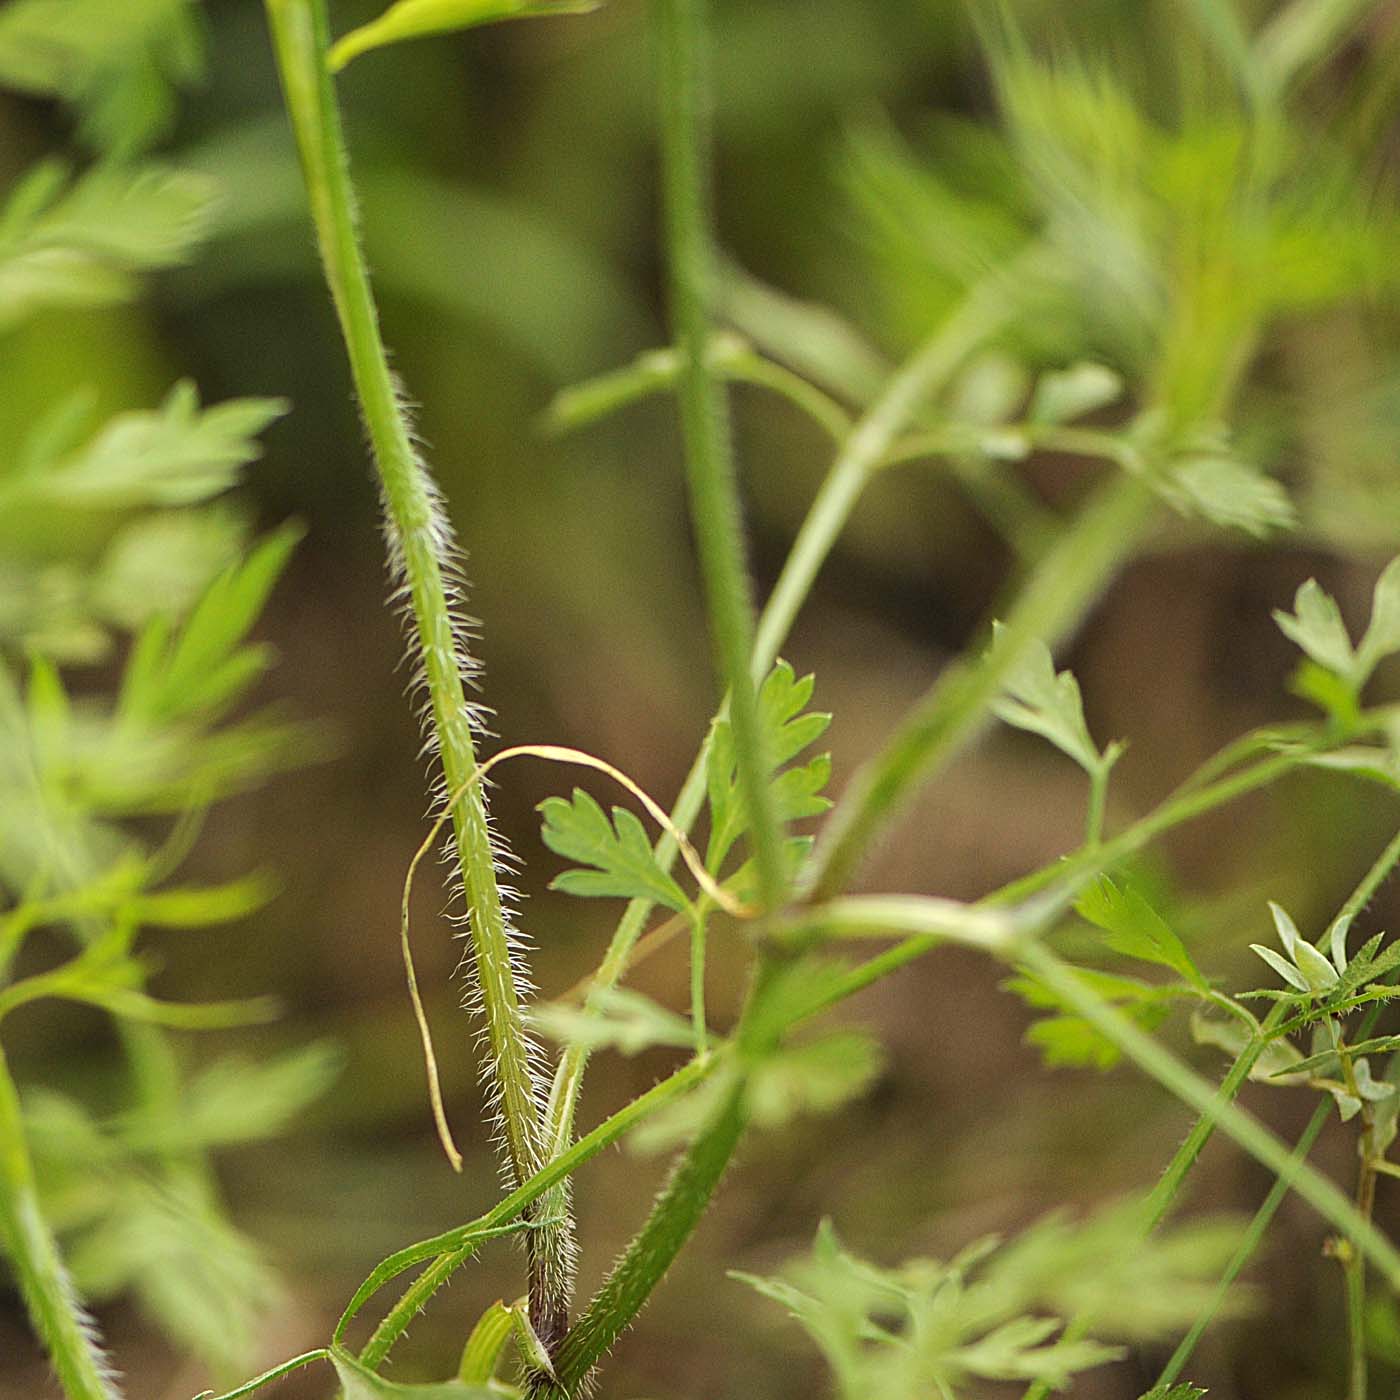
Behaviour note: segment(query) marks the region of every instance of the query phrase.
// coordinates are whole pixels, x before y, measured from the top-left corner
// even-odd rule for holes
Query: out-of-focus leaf
[[[70,1247],[70,1262],[76,1281],[85,1294],[99,1300],[133,1288],[141,1305],[183,1347],[228,1371],[245,1369],[254,1355],[262,1316],[280,1295],[275,1279],[254,1245],[215,1214],[193,1189],[183,1194],[144,1175],[130,1175],[114,1208],[98,1225],[80,1235]]]
[[[72,181],[61,164],[40,163],[18,183],[0,215],[0,330],[10,327],[42,307],[101,305],[130,298],[138,287],[133,274],[182,263],[206,232],[215,194],[211,181],[193,174],[148,165],[131,169],[100,166]]]
[[[35,451],[29,454],[26,471],[5,483],[9,496],[80,509],[123,509],[141,505],[184,506],[205,500],[231,487],[243,467],[262,453],[255,436],[288,409],[285,401],[269,399],[236,399],[201,410],[195,385],[185,380],[173,388],[159,410],[124,413],[108,421],[89,441],[49,461],[38,460]]]
[[[917,1258],[895,1268],[882,1268],[843,1249],[829,1223],[823,1225],[809,1255],[792,1260],[780,1276],[764,1278],[742,1273],[730,1274],[781,1305],[806,1331],[830,1365],[841,1400],[878,1396],[904,1400],[935,1394],[952,1396],[973,1380],[1042,1379],[1056,1386],[1120,1354],[1096,1339],[1070,1343],[1059,1337],[1061,1317],[1083,1311],[1096,1318],[1096,1334],[1132,1338],[1162,1337],[1186,1323],[1213,1293],[1219,1269],[1235,1246],[1239,1231],[1232,1222],[1201,1221],[1147,1238],[1138,1203],[1128,1203],[1080,1223],[1058,1216],[1042,1221],[1003,1247],[994,1238],[975,1242],[948,1263]]]
[[[360,54],[402,40],[452,32],[508,19],[554,16],[585,13],[597,8],[601,0],[398,0],[377,19],[348,33],[333,45],[328,60],[333,71],[338,71]]]
[[[1237,529],[1257,538],[1294,527],[1298,516],[1285,489],[1275,480],[1233,456],[1221,454],[1190,455],[1174,463],[1168,475],[1160,481],[1160,488],[1170,501],[1186,514],[1199,516],[1221,527]]]
[[[1199,1009],[1191,1018],[1192,1035],[1197,1044],[1215,1046],[1235,1060],[1245,1051],[1252,1035],[1241,1021],[1212,1016]],[[1288,1074],[1297,1073],[1302,1055],[1292,1044],[1277,1038],[1267,1043],[1250,1071],[1250,1078],[1260,1082],[1281,1082]],[[1305,1076],[1295,1082],[1303,1083]]]
[[[243,645],[302,532],[296,526],[284,526],[265,537],[243,561],[225,570],[210,586],[178,633],[160,617],[145,629],[135,645],[124,676],[118,704],[119,719],[155,726],[202,713],[216,714],[238,697],[268,664],[266,650]]]
[[[194,1077],[185,1090],[178,1117],[134,1111],[119,1120],[114,1129],[131,1151],[141,1153],[169,1153],[266,1139],[284,1131],[306,1108],[326,1092],[343,1066],[343,1054],[338,1047],[326,1041],[304,1046],[273,1059],[257,1061],[234,1057],[218,1060]]]
[[[1124,392],[1124,383],[1120,375],[1106,366],[1091,362],[1084,362],[1062,370],[1043,375],[1038,382],[1031,403],[1029,417],[1035,423],[1057,424],[1081,417],[1117,402]]]
[[[884,1053],[878,1042],[859,1032],[838,1032],[794,1046],[785,1047],[764,1060],[751,1076],[748,1099],[749,1109],[756,1124],[768,1128],[778,1127],[800,1114],[833,1112],[866,1092],[884,1068]]]
[[[1378,578],[1374,589],[1370,622],[1357,650],[1357,668],[1362,676],[1368,677],[1383,659],[1400,651],[1400,557],[1389,563]]]
[[[203,45],[196,8],[189,0],[12,0],[0,10],[0,83],[37,95],[62,97],[82,111],[82,133],[91,143],[110,155],[127,156],[146,146],[167,129],[174,113],[174,89],[192,84],[203,70]]]
[[[1003,988],[1020,997],[1030,1007],[1052,1013],[1035,1020],[1026,1031],[1025,1042],[1038,1048],[1047,1067],[1110,1069],[1119,1062],[1122,1052],[1097,1029],[1067,1007],[1060,997],[1024,971],[1003,983]],[[1144,1030],[1155,1030],[1166,1018],[1174,1002],[1184,993],[1180,987],[1158,987],[1137,979],[1080,967],[1074,974],[1092,987],[1101,998],[1109,1001]]]
[[[695,1030],[688,1021],[641,994],[625,988],[615,988],[595,993],[587,1009],[546,1002],[531,1009],[530,1018],[533,1025],[546,1036],[561,1042],[594,1050],[612,1046],[625,1055],[634,1055],[654,1046],[688,1047],[694,1044]]]
[[[95,614],[133,632],[159,614],[182,618],[217,575],[237,561],[248,530],[240,514],[217,506],[205,509],[164,511],[136,519],[113,538],[93,576],[88,596]]]

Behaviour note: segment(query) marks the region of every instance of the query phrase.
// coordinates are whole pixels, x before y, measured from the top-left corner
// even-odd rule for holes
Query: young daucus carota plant
[[[381,481],[392,562],[402,576],[467,906],[484,1034],[483,1063],[497,1103],[511,1194],[486,1218],[391,1256],[358,1292],[330,1347],[297,1360],[331,1359],[348,1395],[400,1393],[378,1370],[413,1315],[487,1237],[519,1226],[530,1258],[525,1307],[483,1314],[465,1355],[456,1394],[492,1380],[508,1336],[515,1335],[525,1390],[562,1400],[580,1394],[699,1221],[747,1128],[846,1100],[878,1073],[879,1053],[860,1038],[792,1038],[811,1017],[944,942],[965,942],[1019,968],[1017,988],[1052,1015],[1035,1036],[1057,1061],[1132,1059],[1202,1115],[1157,1189],[1098,1233],[1103,1258],[1071,1257],[1087,1236],[1056,1225],[1025,1235],[988,1283],[966,1283],[985,1251],[885,1274],[822,1241],[814,1291],[758,1284],[797,1313],[831,1359],[844,1393],[952,1394],[973,1378],[1026,1380],[1038,1394],[1115,1353],[1083,1335],[1160,1334],[1219,1304],[1208,1275],[1241,1266],[1224,1235],[1203,1253],[1158,1236],[1172,1263],[1149,1285],[1075,1293],[1075,1279],[1156,1259],[1142,1241],[1159,1229],[1206,1138],[1219,1127],[1334,1223],[1349,1255],[1400,1282],[1400,1255],[1370,1222],[1367,1200],[1352,1201],[1232,1100],[1288,1021],[1283,1000],[1263,1021],[1209,980],[1152,904],[1111,872],[1162,832],[1310,763],[1386,770],[1387,715],[1361,709],[1359,689],[1385,650],[1386,604],[1377,605],[1376,643],[1318,661],[1342,688],[1324,723],[1243,741],[1148,816],[1107,835],[1107,785],[1121,746],[1092,740],[1073,676],[1056,673],[1049,653],[1157,521],[1158,504],[1258,535],[1292,526],[1296,513],[1280,486],[1241,458],[1223,427],[1254,348],[1289,290],[1241,276],[1223,303],[1218,285],[1243,269],[1280,228],[1320,248],[1333,230],[1269,199],[1294,177],[1261,142],[1266,177],[1208,186],[1217,241],[1198,240],[1199,195],[1159,173],[1198,159],[1203,178],[1218,148],[1151,126],[1104,77],[1037,66],[1009,23],[990,39],[1020,168],[1042,211],[1000,265],[991,263],[920,352],[854,420],[822,390],[713,330],[718,274],[709,228],[706,160],[708,17],[700,0],[659,0],[654,9],[661,84],[663,207],[675,346],[561,401],[555,421],[577,424],[661,388],[679,399],[694,525],[723,705],[656,846],[629,808],[606,810],[584,790],[543,804],[545,845],[577,865],[554,882],[570,895],[631,901],[581,1005],[524,1012],[525,977],[504,914],[464,676],[472,667],[454,619],[450,536],[389,371],[353,221],[353,203],[331,72],[383,42],[510,17],[579,8],[405,1],[333,47],[319,0],[267,0],[277,55],[322,253]],[[1076,519],[1049,532],[984,658],[955,668],[845,797],[815,847],[784,827],[824,812],[825,759],[797,761],[828,722],[805,711],[812,690],[775,653],[863,485],[882,467],[929,456],[1015,462],[1045,448],[1082,454],[1111,467]],[[1083,768],[1091,783],[1084,845],[1069,857],[974,906],[918,896],[842,896],[860,855],[910,790],[992,714],[1047,738]],[[842,443],[762,620],[752,617],[722,386],[740,377],[791,396]],[[1041,297],[1089,297],[1087,251],[1111,241],[1128,295],[1113,320],[1123,374],[1090,363],[1044,377],[1025,408],[965,419],[942,402],[952,380]],[[684,1148],[646,1221],[590,1304],[571,1319],[571,1203],[563,1186],[572,1167],[635,1125],[655,1144]],[[575,1142],[572,1123],[590,1051],[689,1047],[694,1058],[656,1089]],[[650,910],[659,904],[692,939],[691,1022],[620,986]],[[705,1022],[706,927],[718,911],[749,924],[755,951],[751,988],[736,1026],[721,1038]],[[1220,1092],[1148,1036],[1178,1001],[1215,1009],[1242,1044]],[[1072,904],[1104,934],[1106,949],[1171,972],[1167,984],[1069,966],[1043,940]],[[381,1285],[419,1264],[423,1269],[351,1362],[344,1328]],[[1388,1095],[1343,1047],[1345,1102],[1383,1103]],[[1093,125],[1113,122],[1131,157],[1104,181]],[[531,1022],[565,1042],[549,1091],[528,1039]],[[1125,396],[1139,400],[1134,418],[1116,430],[1075,424]],[[1315,996],[1321,954],[1294,938],[1288,968]],[[892,935],[898,941],[863,964],[831,956],[831,945]],[[1150,1323],[1105,1317],[1125,1294],[1152,1300]],[[703,870],[684,836],[709,796]],[[1057,1314],[1033,1311],[1053,1280],[1068,1293]],[[698,881],[696,892],[670,868],[679,850]],[[1231,112],[1221,129],[1242,143],[1252,136]],[[980,498],[1005,521],[1009,491]],[[1317,632],[1311,592],[1296,627]],[[1166,1376],[1158,1394],[1196,1393]]]
[[[1310,581],[1277,623],[1305,655],[1293,686],[1322,716],[1244,734],[1148,811],[1130,817],[1109,787],[1124,746],[1095,737],[1077,679],[1053,658],[1127,561],[1151,542],[1218,529],[1259,541],[1308,523],[1307,507],[1247,451],[1250,373],[1281,316],[1341,305],[1392,277],[1359,170],[1317,171],[1296,89],[1360,8],[1299,4],[1253,35],[1220,3],[1193,7],[1230,80],[1166,117],[1093,62],[1041,61],[1007,5],[978,11],[1002,120],[963,168],[930,168],[886,129],[863,127],[848,142],[845,177],[893,295],[921,301],[919,345],[888,373],[859,338],[724,270],[711,233],[708,132],[714,19],[705,0],[654,0],[665,264],[673,343],[558,398],[553,425],[576,428],[652,392],[674,392],[713,668],[716,715],[670,813],[606,760],[549,743],[485,753],[456,540],[391,369],[358,230],[334,75],[384,44],[520,17],[554,18],[592,8],[569,0],[404,0],[334,43],[325,0],[264,0],[318,246],[378,477],[390,569],[422,695],[439,814],[417,861],[445,829],[466,918],[480,1063],[501,1148],[504,1194],[482,1216],[394,1252],[364,1279],[326,1342],[224,1393],[233,1400],[310,1364],[328,1364],[347,1400],[515,1395],[578,1400],[693,1234],[748,1134],[848,1104],[880,1076],[885,1056],[866,1032],[812,1024],[863,989],[951,943],[993,960],[1035,1015],[1027,1038],[1054,1067],[1134,1065],[1198,1116],[1152,1190],[1080,1220],[1053,1214],[1009,1241],[975,1240],[948,1257],[877,1266],[821,1225],[811,1254],[773,1275],[734,1275],[791,1313],[824,1355],[839,1396],[941,1400],[1016,1381],[1036,1400],[1139,1345],[1180,1337],[1150,1400],[1193,1400],[1204,1392],[1182,1377],[1212,1320],[1248,1301],[1235,1286],[1290,1190],[1327,1221],[1343,1271],[1349,1400],[1366,1395],[1368,1285],[1400,1288],[1400,1252],[1373,1219],[1400,1112],[1400,1038],[1382,1029],[1400,958],[1383,934],[1351,938],[1400,855],[1397,835],[1314,942],[1274,903],[1271,940],[1253,944],[1272,981],[1231,994],[1148,883],[1135,858],[1175,828],[1309,768],[1400,788],[1400,713],[1365,696],[1379,665],[1400,650],[1400,564],[1380,572],[1367,631],[1353,644],[1337,603]],[[831,804],[814,679],[780,658],[795,617],[866,486],[881,472],[939,462],[1009,547],[1017,573],[983,632]],[[1049,742],[1088,779],[1082,838],[1060,858],[971,903],[925,894],[849,892],[870,848],[918,790],[994,719]],[[130,1020],[217,1023],[250,1007],[168,1008],[147,995],[129,947],[139,924],[231,917],[251,893],[157,889],[162,858],[100,861],[93,801],[42,837],[68,864],[20,866],[32,880],[0,928],[0,965],[38,922],[70,923],[80,948],[71,964],[0,988],[0,1015],[43,994],[84,998]],[[227,484],[272,405],[205,411],[181,388],[158,411],[87,433],[52,424],[3,490],[120,505],[198,501]],[[582,765],[621,787],[654,824],[581,788],[541,803],[543,844],[567,864],[552,887],[573,897],[627,901],[613,937],[578,995],[537,1007],[488,809],[487,772],[520,757]],[[122,742],[179,719],[201,739],[260,665],[242,641],[291,542],[277,534],[198,589],[186,620],[149,620],[133,649],[109,725]],[[761,614],[754,606],[726,402],[731,380],[783,395],[835,440],[834,458]],[[0,1227],[35,1321],[73,1400],[110,1400],[113,1388],[44,1218],[31,1149],[46,1123],[0,1080]],[[591,1300],[576,1304],[573,1173],[624,1136],[642,1150],[678,1150],[658,1197]],[[413,1386],[388,1377],[385,1363],[415,1317],[479,1250],[506,1236],[524,1244],[522,1296],[483,1307],[452,1377]],[[42,175],[25,184],[0,229],[0,288],[7,266],[25,300],[47,290],[33,258],[107,191]],[[0,672],[0,715],[25,737],[15,771],[39,781],[76,750],[76,718],[53,666],[39,660],[23,693]],[[1205,1143],[1218,1131],[1276,1179],[1252,1221],[1169,1221]],[[670,1075],[586,1132],[575,1131],[582,1081],[593,1053],[672,1052]],[[188,760],[145,798],[189,808],[275,764],[279,749],[249,742],[238,763]],[[1237,1102],[1250,1078],[1321,1091],[1323,1104],[1295,1146]],[[633,965],[674,935],[690,939],[689,1015],[622,985]],[[169,252],[89,235],[69,297],[97,296]],[[727,1027],[706,1012],[706,953],[717,930],[748,957],[748,991]],[[1351,1194],[1307,1160],[1333,1109],[1357,1134],[1360,1168]],[[1022,463],[1076,460],[1090,481],[1078,499],[1053,511],[1034,495]],[[1232,1059],[1217,1084],[1156,1036],[1185,1007],[1196,1040]],[[171,1106],[152,1085],[149,1125],[119,1148],[134,1157],[169,1138]],[[408,963],[440,1133],[452,1149],[417,983]],[[357,1346],[349,1334],[381,1289],[413,1275]],[[534,1037],[561,1042],[552,1068]]]

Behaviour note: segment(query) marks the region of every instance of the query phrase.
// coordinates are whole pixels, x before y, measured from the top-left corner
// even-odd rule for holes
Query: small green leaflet
[[[375,20],[351,31],[332,46],[328,61],[332,71],[337,72],[362,53],[407,39],[447,33],[507,19],[553,16],[586,13],[598,7],[600,0],[399,0]]]
[[[1002,988],[1020,997],[1030,1007],[1052,1013],[1034,1021],[1025,1034],[1025,1042],[1038,1048],[1047,1067],[1111,1069],[1122,1058],[1119,1048],[1079,1015],[1068,1009],[1055,993],[1024,971],[1003,983]],[[1080,967],[1075,974],[1144,1030],[1152,1031],[1166,1019],[1172,1003],[1184,995],[1181,987],[1159,987],[1137,979]]]
[[[1091,775],[1103,775],[1120,758],[1123,749],[1115,742],[1101,753],[1088,732],[1078,682],[1069,670],[1056,674],[1049,648],[1037,639],[1025,647],[1022,657],[1005,680],[1003,695],[993,704],[994,713],[1003,721],[1019,729],[1038,734],[1066,754]],[[998,622],[994,623],[993,648],[1005,644],[1005,628]]]
[[[1101,878],[1082,895],[1075,907],[1080,916],[1104,932],[1104,940],[1109,948],[1123,955],[1170,968],[1200,992],[1209,991],[1208,984],[1194,963],[1178,936],[1137,890],[1128,884],[1119,889],[1107,876]]]
[[[83,440],[86,425],[82,401],[66,401],[30,435],[20,471],[6,482],[5,494],[9,499],[87,510],[117,510],[143,506],[186,506],[207,500],[236,484],[242,468],[262,455],[257,435],[288,409],[286,401],[275,399],[239,398],[201,410],[195,384],[183,380],[174,386],[158,410],[120,413]]]
[[[100,165],[73,181],[63,165],[47,161],[31,168],[13,189],[0,214],[0,329],[8,329],[36,311],[49,306],[78,307],[104,305],[129,299],[137,291],[136,272],[182,264],[205,233],[215,198],[215,187],[204,177],[153,166],[129,169]]]
[[[687,1048],[695,1043],[695,1030],[691,1023],[640,993],[624,988],[611,988],[595,992],[584,1009],[550,1002],[536,1006],[529,1013],[531,1024],[543,1034],[555,1040],[591,1050],[615,1048],[629,1057],[656,1046]]]
[[[1189,1383],[1183,1383],[1169,1387],[1157,1387],[1142,1396],[1139,1400],[1201,1400],[1209,1394],[1206,1390]]]
[[[242,695],[266,667],[270,658],[266,647],[243,645],[302,533],[298,526],[284,526],[262,539],[243,561],[228,568],[215,579],[178,632],[161,616],[142,631],[129,658],[118,703],[119,718],[157,726],[196,715],[216,715]]]
[[[1352,696],[1358,694],[1381,661],[1400,650],[1400,558],[1396,558],[1382,571],[1374,587],[1371,620],[1359,645],[1354,647],[1336,602],[1311,578],[1298,589],[1291,614],[1276,609],[1273,616],[1281,630],[1314,662],[1343,681]]]
[[[1176,462],[1159,487],[1170,503],[1184,514],[1199,516],[1221,527],[1237,529],[1258,539],[1297,525],[1296,511],[1284,488],[1274,479],[1228,453],[1219,451],[1189,456]]]
[[[1321,588],[1315,579],[1308,579],[1297,591],[1292,615],[1275,609],[1274,620],[1287,637],[1323,668],[1340,676],[1350,676],[1355,664],[1355,652],[1336,601]]]
[[[1287,961],[1269,948],[1253,943],[1250,948],[1293,988],[1308,995],[1320,994],[1334,989],[1339,983],[1339,975],[1331,962],[1300,934],[1290,916],[1276,903],[1270,902],[1269,906],[1280,941],[1291,961]]]
[[[578,896],[649,900],[681,913],[690,905],[679,884],[659,866],[641,820],[627,808],[613,807],[611,820],[594,798],[583,790],[575,787],[571,801],[560,797],[548,798],[536,808],[543,814],[542,838],[547,847],[559,855],[593,869],[567,869],[552,881],[550,887]]]
[[[1060,424],[1081,417],[1117,402],[1123,396],[1124,386],[1121,376],[1106,366],[1092,362],[1080,362],[1060,371],[1044,374],[1037,382],[1029,410],[1029,420],[1036,424]]]
[[[1381,944],[1385,935],[1376,935],[1365,943],[1349,961],[1345,963],[1341,978],[1333,993],[1333,998],[1343,998],[1353,994],[1363,986],[1378,982],[1400,965],[1400,939],[1394,940],[1382,950]]]
[[[779,660],[762,684],[758,697],[758,719],[763,732],[766,753],[775,774],[770,789],[775,817],[784,823],[818,815],[831,805],[821,794],[830,776],[830,759],[821,754],[802,765],[785,767],[826,732],[831,715],[805,711],[814,689],[814,676],[798,679],[788,662]],[[727,720],[718,720],[713,727],[707,777],[711,830],[705,858],[706,867],[717,876],[735,843],[747,828],[747,817],[738,791],[732,731]]]

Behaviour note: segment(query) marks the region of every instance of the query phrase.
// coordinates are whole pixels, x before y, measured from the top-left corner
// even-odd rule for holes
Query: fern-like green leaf
[[[1101,878],[1082,895],[1075,907],[1080,916],[1102,931],[1107,947],[1123,955],[1170,968],[1200,991],[1208,991],[1208,984],[1190,956],[1180,938],[1137,889],[1131,885],[1117,886],[1106,876]]]
[[[81,424],[81,414],[66,411],[62,431],[71,440],[62,443],[50,422],[44,423],[29,445],[22,471],[5,482],[4,495],[10,503],[38,503],[85,510],[118,510],[141,506],[184,506],[204,501],[232,487],[244,466],[262,454],[257,435],[288,409],[284,400],[240,398],[202,410],[192,381],[176,384],[158,410],[117,414],[85,441],[71,441]]]
[[[103,305],[129,299],[139,286],[133,274],[183,263],[205,233],[215,198],[214,186],[202,176],[148,165],[131,170],[101,165],[73,181],[58,163],[42,163],[32,168],[14,189],[0,216],[0,330],[13,326],[43,307]]]
[[[831,803],[821,794],[830,776],[829,756],[821,754],[802,765],[786,767],[826,732],[831,715],[806,710],[814,688],[814,676],[798,679],[790,665],[780,659],[759,689],[758,713],[766,751],[773,768],[770,792],[775,817],[786,823],[821,814]],[[746,830],[747,815],[739,794],[732,732],[728,720],[719,720],[713,728],[707,774],[711,829],[706,851],[706,867],[717,876],[732,848]]]
[[[547,799],[537,807],[543,816],[542,839],[553,852],[589,868],[568,869],[551,881],[551,887],[578,896],[649,900],[680,912],[689,906],[682,888],[657,862],[645,829],[637,816],[626,808],[613,807],[611,821],[600,805],[586,792],[576,787],[571,800],[555,797]]]

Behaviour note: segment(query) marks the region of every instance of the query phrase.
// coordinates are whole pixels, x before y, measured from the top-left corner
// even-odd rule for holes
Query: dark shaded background
[[[434,1144],[395,937],[401,875],[424,830],[423,772],[385,593],[373,494],[329,306],[315,267],[259,5],[212,3],[209,82],[188,98],[172,150],[227,182],[221,234],[194,268],[163,279],[140,309],[45,318],[9,340],[5,374],[37,393],[91,378],[111,408],[152,400],[177,375],[194,375],[206,398],[286,393],[295,411],[272,431],[247,495],[260,520],[299,516],[310,529],[264,628],[281,657],[265,692],[334,729],[338,753],[216,813],[196,864],[209,877],[269,865],[285,885],[269,910],[239,929],[167,941],[159,991],[192,998],[278,992],[288,1017],[238,1042],[274,1046],[330,1035],[349,1049],[340,1084],[289,1139],[220,1159],[236,1215],[279,1259],[288,1289],[264,1336],[266,1363],[319,1343],[359,1278],[387,1251],[477,1214],[495,1194],[453,944],[426,884],[417,901],[416,950],[467,1170],[455,1179]],[[502,742],[564,742],[604,755],[664,799],[678,788],[714,702],[670,404],[658,399],[566,441],[543,435],[538,419],[555,389],[662,342],[646,6],[615,0],[585,22],[511,26],[389,50],[356,62],[341,82],[386,327],[469,556],[490,703]],[[751,1140],[719,1203],[605,1376],[610,1397],[797,1397],[823,1392],[822,1368],[778,1313],[724,1276],[727,1266],[765,1267],[806,1241],[826,1213],[860,1251],[890,1262],[1151,1182],[1188,1124],[1187,1115],[1131,1072],[1049,1074],[1020,1042],[1025,1015],[985,962],[944,952],[862,996],[846,1014],[881,1031],[891,1063],[873,1094],[846,1112]],[[726,249],[760,278],[839,308],[895,356],[918,334],[918,313],[878,290],[839,172],[842,131],[876,110],[914,127],[930,109],[986,115],[991,103],[976,46],[956,6],[903,0],[734,0],[719,5],[719,217]],[[1220,536],[1134,565],[1065,657],[1081,678],[1094,733],[1132,740],[1116,778],[1111,820],[1148,806],[1217,746],[1253,723],[1303,712],[1284,692],[1293,652],[1266,618],[1314,572],[1357,618],[1400,520],[1378,520],[1376,556],[1348,565],[1285,540],[1259,548]],[[984,616],[1011,561],[933,468],[891,473],[868,493],[784,653],[816,673],[840,787]],[[1265,897],[1281,899],[1301,921],[1325,918],[1392,832],[1395,803],[1377,790],[1308,777],[1182,832],[1161,853],[1210,968],[1243,976],[1246,943],[1266,938]],[[974,896],[1075,844],[1083,810],[1079,776],[1047,748],[1001,731],[957,763],[926,795],[866,872],[869,887]],[[1193,1377],[1222,1399],[1330,1394],[1342,1352],[1341,1288],[1312,1215],[1289,1203],[1257,1270],[1268,1309],[1207,1339]],[[558,863],[539,844],[533,805],[572,778],[524,763],[503,773],[494,812],[525,865],[525,916],[543,994],[562,992],[598,957],[614,913],[543,892]],[[819,435],[785,405],[739,391],[737,427],[759,590],[770,584],[829,455]],[[577,1180],[585,1291],[639,1222],[662,1165],[621,1152],[589,1165]],[[502,1245],[471,1266],[416,1325],[395,1375],[441,1374],[482,1306],[521,1288],[517,1257]],[[5,1027],[20,1078],[72,1084],[98,1073],[111,1048],[97,1019],[44,1009]],[[1178,5],[1096,1],[1075,6],[1074,30],[1150,80],[1155,43],[1184,43]],[[203,1384],[128,1308],[102,1315],[133,1396],[186,1397]],[[0,178],[67,138],[60,116],[44,105],[0,98]],[[1192,1201],[1251,1209],[1269,1184],[1262,1170],[1216,1143],[1198,1171]],[[656,1080],[665,1058],[596,1060],[582,1106],[589,1124]],[[12,1296],[0,1314],[0,1398],[43,1394],[45,1379]],[[727,931],[715,939],[712,1016],[723,1024],[733,1008],[744,957]],[[1094,1374],[1076,1394],[1130,1398],[1155,1374],[1152,1357]],[[679,947],[639,972],[638,986],[683,1007],[687,972]],[[1306,1094],[1248,1090],[1247,1103],[1295,1135],[1313,1106]],[[1300,329],[1293,350],[1323,360],[1355,326]],[[1351,1138],[1326,1137],[1318,1160],[1349,1177]],[[313,1372],[278,1393],[321,1394],[326,1378]],[[1389,894],[1368,915],[1369,933],[1396,913]],[[377,6],[337,4],[338,30]],[[0,429],[21,402],[0,392]]]

